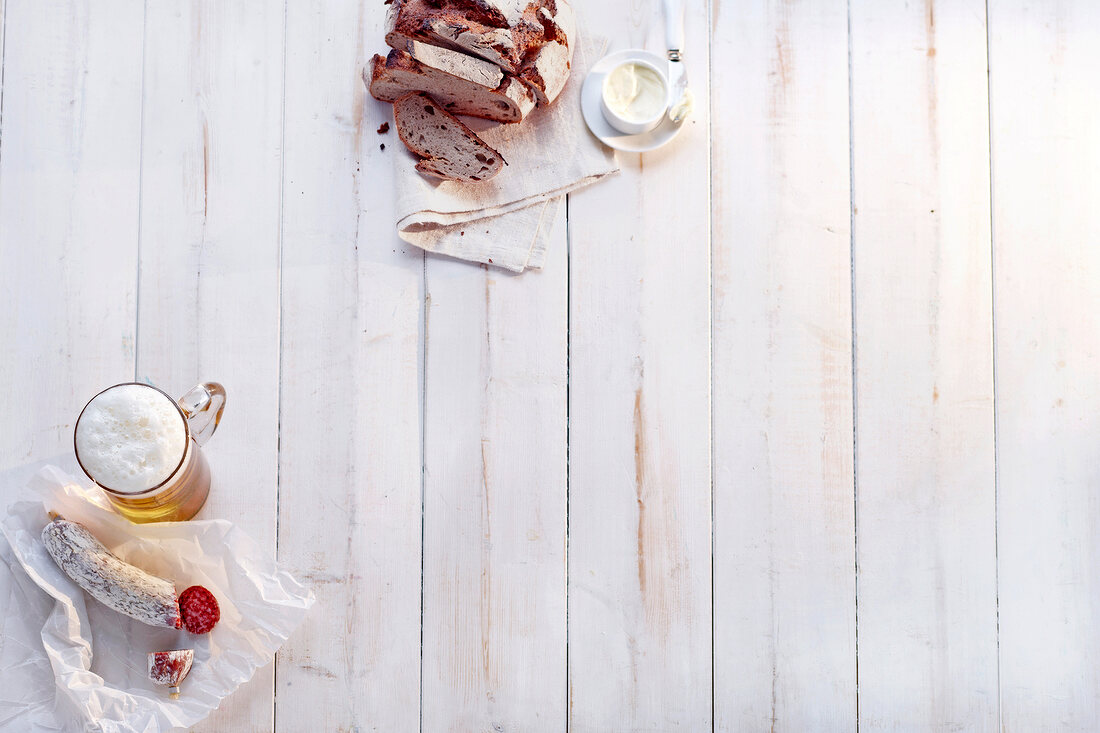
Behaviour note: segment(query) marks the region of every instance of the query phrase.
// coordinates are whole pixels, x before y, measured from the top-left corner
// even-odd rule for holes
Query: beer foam
[[[149,489],[165,481],[180,463],[186,448],[186,432],[180,413],[172,401],[159,391],[142,385],[129,384],[116,386],[96,396],[86,407],[77,424],[75,442],[80,462],[88,474],[100,485],[121,492],[132,493]]]

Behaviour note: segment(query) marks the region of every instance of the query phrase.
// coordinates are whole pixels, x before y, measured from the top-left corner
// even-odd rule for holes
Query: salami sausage
[[[156,684],[169,687],[172,699],[179,698],[179,685],[187,676],[192,666],[194,658],[194,650],[169,650],[148,653],[148,669],[149,678]]]
[[[152,575],[117,558],[82,525],[59,517],[46,524],[41,536],[47,550],[58,566],[93,598],[116,611],[149,625],[179,629],[183,624],[174,586],[170,581]]]

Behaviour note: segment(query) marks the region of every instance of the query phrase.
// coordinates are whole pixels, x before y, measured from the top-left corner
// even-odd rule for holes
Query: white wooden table
[[[99,387],[137,377],[179,393],[201,378],[224,381],[231,397],[209,452],[218,487],[203,516],[233,518],[316,591],[320,602],[283,652],[200,728],[205,731],[980,731],[1096,730],[1100,714],[1100,9],[1092,0],[689,1],[686,61],[699,106],[681,138],[659,153],[621,156],[622,175],[569,198],[544,271],[519,276],[420,254],[395,238],[390,164],[399,141],[375,131],[390,113],[364,94],[359,69],[383,45],[377,0],[3,0],[0,144],[0,469],[68,455],[76,412]],[[582,18],[618,47],[663,47],[657,0],[590,0]]]

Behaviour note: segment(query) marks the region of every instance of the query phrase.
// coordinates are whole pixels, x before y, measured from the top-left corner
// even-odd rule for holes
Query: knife
[[[683,13],[682,0],[663,0],[666,25],[666,40],[668,61],[669,101],[668,117],[674,123],[679,123],[690,112],[692,99],[691,93],[687,86],[686,72],[682,58],[683,40]]]

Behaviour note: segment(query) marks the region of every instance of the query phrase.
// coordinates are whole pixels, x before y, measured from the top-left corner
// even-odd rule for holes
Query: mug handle
[[[226,400],[226,391],[219,382],[204,382],[195,386],[177,401],[184,414],[193,438],[200,447],[212,436],[220,422]]]

